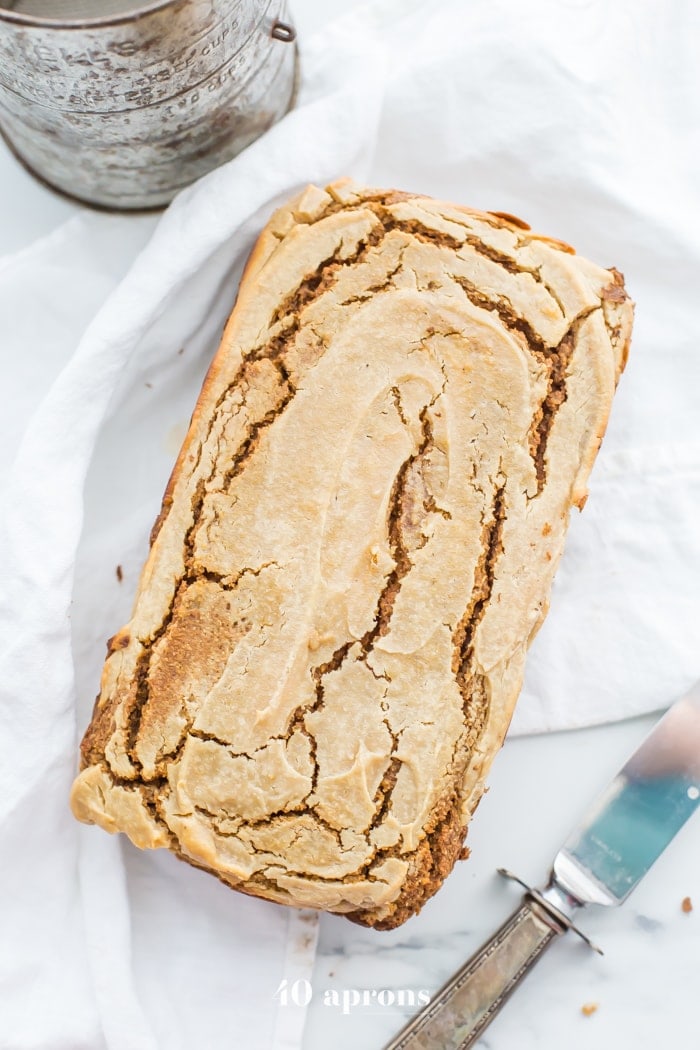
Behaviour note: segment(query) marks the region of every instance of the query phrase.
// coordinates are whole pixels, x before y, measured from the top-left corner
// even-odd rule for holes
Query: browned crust
[[[361,908],[347,915],[352,921],[379,929],[393,929],[418,911],[429,897],[436,892],[462,852],[466,826],[457,796],[449,795],[437,807],[416,850],[411,854],[409,874],[396,900],[379,911]],[[532,353],[551,358],[549,385],[532,435],[531,454],[537,468],[539,492],[544,484],[544,451],[551,421],[566,397],[564,385],[573,336],[569,330],[559,346],[548,351],[504,303],[479,301],[479,292],[457,281],[476,306],[497,312],[505,327],[525,338]],[[492,522],[484,522],[486,537],[484,559],[465,621],[470,629],[459,646],[464,661],[457,667],[466,703],[482,697],[485,719],[489,703],[482,685],[470,666],[470,640],[479,616],[490,596],[495,559],[500,545],[500,520],[496,505]],[[199,438],[199,431],[225,365],[226,351],[234,343],[238,314],[235,309],[224,330],[221,346],[208,371],[192,417],[191,424],[167,486],[160,513],[151,534],[152,546],[172,507],[175,487]],[[116,692],[113,701],[96,707],[82,745],[83,766],[104,763],[104,749],[114,729],[113,711],[118,699]],[[254,295],[261,269],[278,239],[268,226],[256,244],[243,275],[238,301]],[[382,616],[391,608],[401,579],[402,553],[398,531],[392,542],[396,571],[388,581],[379,606],[379,626],[360,641],[369,653],[375,638],[381,635]],[[392,191],[364,191],[361,203],[370,203],[380,217],[389,204],[414,199],[416,195]],[[449,235],[391,218],[392,228],[410,232],[420,240],[428,240],[446,247],[456,247]],[[611,269],[611,280],[600,296],[609,303],[620,305],[627,300],[621,273]],[[521,230],[530,230],[526,223],[505,213],[483,212],[461,207],[462,212],[491,221],[495,220]],[[254,896],[268,897],[264,881],[253,877],[248,884],[235,883],[234,888]],[[334,282],[334,269],[327,266],[310,292],[311,299]],[[171,848],[181,858],[216,875],[229,885],[234,884],[219,872],[185,855],[171,836]],[[395,767],[390,767],[376,794],[379,804],[390,797]],[[130,644],[126,629],[110,640],[108,652],[114,653]],[[300,310],[306,303],[292,299],[281,304],[277,319]],[[156,796],[157,782],[141,786],[147,790],[154,818],[160,821]],[[484,244],[481,253],[508,269],[508,258]],[[573,253],[573,249],[563,243],[534,235],[530,239],[540,240],[563,252]],[[337,670],[347,653],[338,649],[336,662],[321,666]],[[477,786],[471,795],[472,809],[476,808],[482,788]],[[589,457],[591,464],[604,429],[604,424]],[[586,499],[583,492],[573,498],[580,507]],[[629,337],[622,352],[622,368],[626,360]],[[328,206],[326,214],[344,206],[339,203]],[[138,689],[138,681],[132,682],[131,691]],[[392,850],[384,851],[383,856],[392,856]]]
[[[506,223],[517,228],[527,231],[531,229],[530,225],[524,220],[505,211],[489,211],[488,214],[502,220]]]
[[[410,872],[397,899],[385,908],[381,919],[372,911],[364,910],[347,913],[346,917],[357,924],[380,930],[390,930],[399,926],[421,910],[426,901],[438,891],[461,855],[468,826],[462,823],[458,799],[448,796],[437,808],[430,828],[412,858]]]

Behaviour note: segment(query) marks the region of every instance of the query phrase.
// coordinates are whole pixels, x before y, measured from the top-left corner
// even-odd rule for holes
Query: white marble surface
[[[441,893],[414,919],[397,931],[381,933],[363,929],[336,917],[323,916],[302,1050],[377,1050],[401,1027],[411,1010],[375,1004],[341,1007],[356,1000],[352,992],[434,992],[504,919],[519,900],[518,890],[497,877],[495,868],[504,864],[535,884],[545,878],[552,855],[589,799],[614,773],[654,721],[648,718],[581,731],[509,741],[494,765],[489,791],[476,814],[468,840],[474,855],[452,874]],[[616,911],[592,910],[581,917],[581,925],[606,951],[600,959],[571,935],[556,944],[479,1043],[482,1050],[589,1050],[655,1050],[660,1046],[694,1050],[700,1045],[697,1020],[697,975],[700,962],[700,826],[697,820],[688,824],[625,906]],[[80,210],[33,181],[0,142],[0,256],[18,251]],[[335,15],[343,5],[315,0],[296,0],[296,18],[310,28]],[[695,900],[696,910],[686,915],[680,907],[686,895]],[[592,1002],[599,1006],[591,1017],[582,1015],[581,1005]],[[329,1003],[334,991],[341,1006]]]

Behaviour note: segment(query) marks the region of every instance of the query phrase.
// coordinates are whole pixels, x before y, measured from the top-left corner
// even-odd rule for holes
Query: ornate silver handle
[[[473,1046],[515,989],[544,951],[567,927],[538,901],[526,895],[520,907],[482,948],[452,977],[422,1012],[412,1019],[393,1041],[386,1045],[385,1050],[464,1050]]]

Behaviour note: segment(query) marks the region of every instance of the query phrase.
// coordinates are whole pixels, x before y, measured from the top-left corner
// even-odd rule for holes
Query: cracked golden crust
[[[240,890],[284,903],[320,907],[384,929],[403,923],[437,889],[457,858],[491,760],[502,743],[522,681],[525,651],[543,618],[571,507],[585,502],[587,477],[604,432],[616,382],[626,359],[633,312],[620,275],[580,259],[565,245],[537,236],[512,216],[478,212],[403,193],[364,190],[345,180],[323,190],[312,186],[271,218],[248,262],[237,301],[203,388],[154,529],[131,620],[112,640],[71,801],[77,818],[126,833],[141,847],[165,846]]]

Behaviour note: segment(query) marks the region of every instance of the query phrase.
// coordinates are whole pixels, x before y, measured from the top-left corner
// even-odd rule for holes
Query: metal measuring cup
[[[52,187],[94,205],[127,210],[166,205],[179,189],[240,152],[287,111],[293,98],[296,68],[295,31],[286,20],[286,0],[0,0],[0,128],[9,145],[26,167]]]

